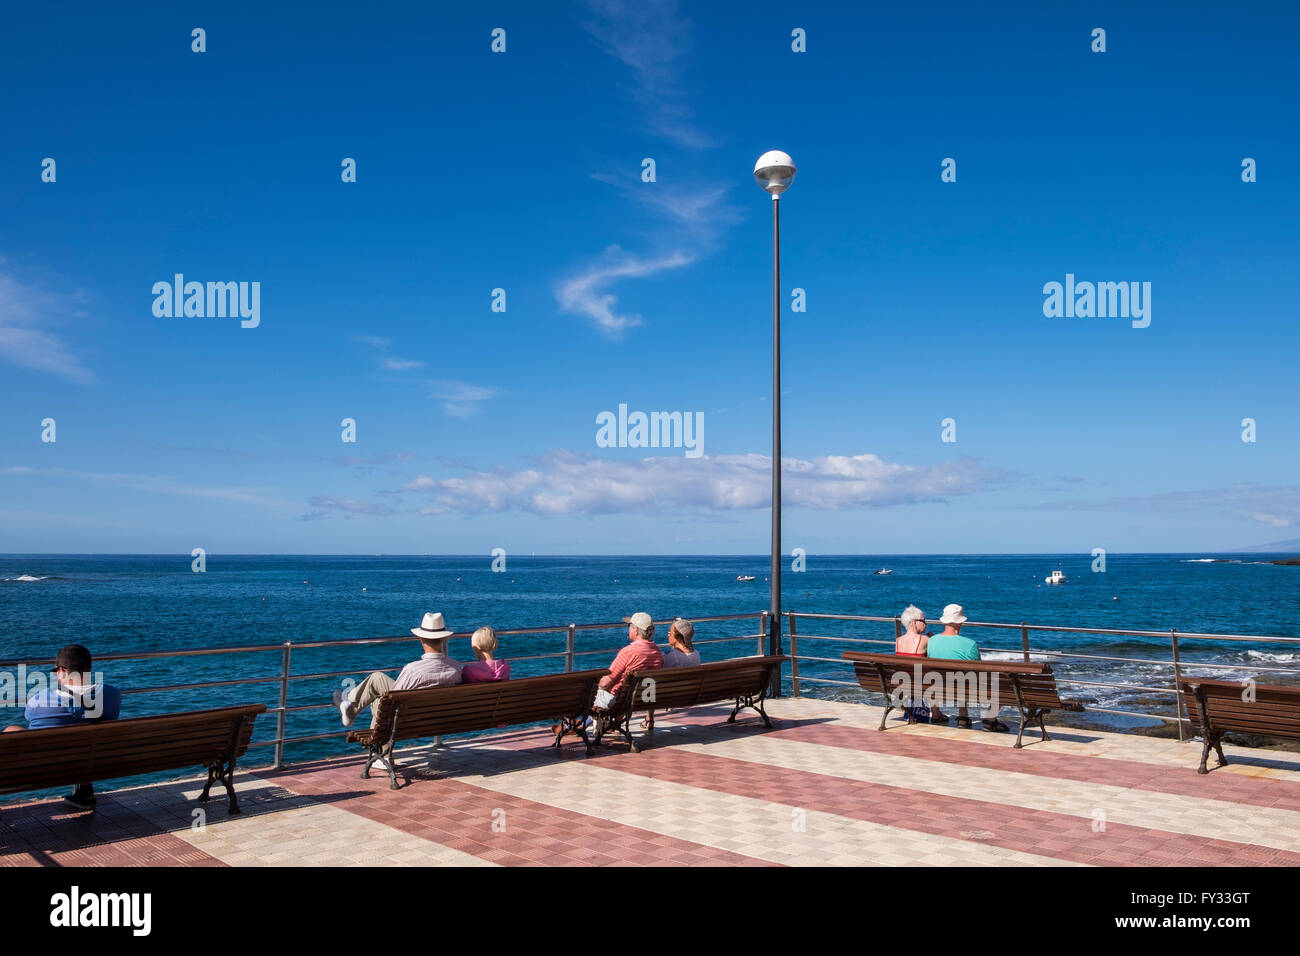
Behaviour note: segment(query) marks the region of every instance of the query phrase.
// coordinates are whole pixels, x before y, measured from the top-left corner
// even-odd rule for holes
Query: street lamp
[[[754,176],[760,186],[771,195],[773,216],[773,319],[772,480],[770,598],[769,640],[768,653],[775,655],[781,653],[781,478],[780,400],[780,317],[781,309],[779,208],[780,196],[792,183],[796,173],[795,163],[786,152],[772,150],[760,155],[754,169]],[[781,691],[779,674],[773,681],[772,693],[775,697]]]

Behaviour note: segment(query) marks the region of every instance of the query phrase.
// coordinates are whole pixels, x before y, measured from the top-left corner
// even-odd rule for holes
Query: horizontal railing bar
[[[963,623],[962,627],[983,627],[997,629],[1093,634],[1160,638],[1168,640],[1174,632],[1180,640],[1234,640],[1260,642],[1300,643],[1300,637],[1283,636],[1215,634],[1196,632],[1187,632],[1176,629],[1157,631],[1093,628],[1054,625],[1016,624],[996,622],[978,622],[969,620]],[[808,612],[788,611],[784,613],[798,617],[828,620],[847,620],[883,623],[893,623],[897,618],[854,615],[844,615]]]

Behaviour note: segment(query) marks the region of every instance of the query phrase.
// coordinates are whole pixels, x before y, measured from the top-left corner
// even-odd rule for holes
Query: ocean
[[[427,611],[441,611],[458,632],[489,624],[501,629],[616,622],[640,609],[660,618],[752,614],[748,620],[700,624],[696,641],[757,633],[757,614],[768,606],[767,556],[639,557],[507,556],[505,571],[493,572],[491,556],[247,556],[208,554],[205,572],[191,571],[191,556],[0,556],[0,660],[50,659],[61,645],[76,642],[100,654],[405,635]],[[998,555],[812,556],[798,574],[785,565],[782,600],[786,610],[893,617],[914,602],[936,624],[945,603],[961,603],[971,621],[1300,637],[1300,568],[1268,564],[1277,555],[1109,554],[1104,573],[1092,572],[1092,555]],[[279,675],[280,651],[105,663],[103,676],[125,692],[123,717],[258,701],[277,706],[278,684],[263,683],[187,692],[131,693],[140,687]],[[1300,667],[1300,645],[1184,640],[1180,647],[1187,674],[1295,682],[1297,675],[1264,674],[1262,667]],[[1066,687],[1064,692],[1099,707],[1146,710],[1159,700],[1144,689],[1170,680],[1171,669],[1152,664],[1060,660],[1057,677],[1126,684],[1121,689]],[[295,651],[293,674],[397,668],[420,653],[414,638],[408,643]],[[1041,632],[1030,636],[1033,649],[1169,660],[1169,640]],[[803,636],[816,634],[893,640],[892,624],[800,620],[800,655],[837,658],[846,645]],[[799,667],[804,695],[860,699],[860,690],[806,679],[854,680],[850,667],[808,660]],[[626,639],[625,628],[579,633],[580,667],[604,666]],[[563,650],[563,634],[504,637],[500,654],[506,659]],[[337,712],[322,708],[290,714],[289,737],[340,731]],[[292,681],[290,707],[327,703],[340,677]],[[350,751],[340,737],[287,745],[285,759],[298,760]],[[1020,647],[1019,632],[968,629],[981,645],[1013,655]],[[756,640],[702,645],[704,660],[756,653]],[[514,677],[563,670],[563,659],[516,662]],[[260,718],[255,741],[274,737],[274,716]],[[1065,585],[1046,585],[1043,578],[1058,567],[1069,577]],[[466,640],[457,640],[451,654],[462,660],[474,659]],[[1197,661],[1233,665],[1229,671],[1197,670]],[[261,748],[251,762],[266,762],[271,748]],[[19,711],[10,708],[0,719],[15,724]]]

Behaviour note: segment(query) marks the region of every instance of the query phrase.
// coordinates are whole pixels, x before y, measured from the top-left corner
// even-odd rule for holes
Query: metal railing
[[[351,677],[374,669],[355,668],[298,674],[291,671],[296,656],[329,648],[375,646],[396,643],[412,644],[419,639],[409,634],[396,636],[245,645],[94,654],[96,670],[102,662],[122,661],[171,660],[220,655],[279,655],[279,672],[266,675],[187,683],[120,687],[121,694],[130,695],[194,691],[246,685],[277,684],[277,705],[266,710],[277,719],[275,737],[251,742],[250,749],[273,747],[272,767],[278,769],[284,766],[284,745],[346,736],[347,730],[289,736],[290,716],[334,708],[329,702],[290,706],[289,697],[292,682]],[[537,628],[496,629],[497,638],[564,634],[563,650],[527,655],[505,654],[512,663],[562,659],[564,672],[572,672],[579,658],[601,656],[607,660],[621,648],[617,647],[578,649],[578,638],[581,633],[618,630],[626,634],[627,623],[572,624]],[[695,647],[755,640],[757,655],[766,654],[769,611],[758,613],[691,617],[693,624],[753,620],[758,623],[757,633],[694,640]],[[20,668],[49,670],[49,658],[0,660],[0,671]],[[470,632],[454,633],[448,640],[470,640]],[[662,626],[664,634],[672,620],[655,621],[657,636]]]
[[[1300,637],[1222,634],[1171,630],[1157,631],[1009,623],[965,621],[962,627],[1019,632],[1019,649],[1025,661],[1069,662],[1085,661],[1148,665],[1171,668],[1173,683],[1168,686],[1070,678],[1067,671],[1055,675],[1058,684],[1173,697],[1174,716],[1145,711],[1129,711],[1115,708],[1088,706],[1090,712],[1151,719],[1177,724],[1180,740],[1188,740],[1188,720],[1179,687],[1184,671],[1190,668],[1216,671],[1249,669],[1254,672],[1300,675],[1300,668],[1261,664],[1223,664],[1182,658],[1181,642],[1204,641],[1287,645],[1300,649]],[[851,663],[842,659],[799,654],[798,641],[807,640],[886,646],[892,651],[902,631],[901,618],[788,611],[785,615],[790,648],[792,692],[800,697],[802,682],[860,688],[858,681],[800,675],[800,661],[816,661],[851,668]],[[1170,659],[1097,655],[1062,649],[1033,648],[1030,644],[1030,632],[1080,634],[1161,639],[1169,641]],[[893,624],[894,637],[877,639],[824,634],[798,633],[798,619]],[[1013,648],[980,646],[981,654],[1014,652]]]
[[[1090,706],[1089,711],[1177,723],[1180,739],[1186,739],[1186,716],[1177,685],[1187,667],[1214,670],[1240,670],[1247,665],[1183,660],[1179,643],[1191,640],[1226,642],[1275,643],[1300,647],[1299,637],[1137,630],[967,621],[963,627],[1018,632],[1019,648],[981,647],[981,653],[1019,651],[1027,662],[1035,659],[1056,662],[1090,661],[1170,667],[1174,681],[1170,687],[1073,678],[1066,669],[1057,675],[1058,684],[1172,696],[1176,715]],[[120,688],[124,695],[182,692],[250,685],[276,684],[276,705],[266,711],[275,716],[276,736],[251,743],[250,748],[273,748],[272,765],[277,768],[284,766],[284,746],[345,736],[347,730],[290,735],[291,717],[334,707],[328,703],[290,705],[290,690],[294,682],[352,677],[372,669],[360,667],[296,674],[291,671],[296,658],[330,648],[352,648],[414,642],[412,635],[345,639],[96,654],[95,662],[172,660],[219,655],[278,655],[278,672],[219,680]],[[783,613],[791,665],[788,679],[795,697],[801,696],[802,684],[835,685],[862,690],[856,680],[841,680],[801,673],[801,663],[812,662],[851,668],[842,658],[799,653],[800,640],[853,645],[877,645],[891,649],[901,630],[900,618],[789,611]],[[1033,648],[1030,643],[1030,632],[1168,639],[1171,659],[1096,655],[1065,649]],[[620,647],[579,648],[579,635],[625,629],[626,623],[574,624],[497,630],[499,638],[563,634],[563,649],[528,655],[506,654],[511,663],[552,660],[562,661],[563,672],[572,672],[582,659],[598,656],[609,659]],[[754,613],[691,617],[695,624],[756,620],[757,632],[697,640],[696,647],[754,640],[756,655],[769,653],[769,611]],[[878,638],[799,632],[798,621],[826,621],[893,625],[894,637]],[[0,670],[22,667],[48,669],[49,659],[0,660]],[[1249,669],[1262,673],[1300,674],[1300,668],[1250,664]],[[451,641],[468,640],[469,632],[452,634]],[[656,621],[656,629],[672,622]]]

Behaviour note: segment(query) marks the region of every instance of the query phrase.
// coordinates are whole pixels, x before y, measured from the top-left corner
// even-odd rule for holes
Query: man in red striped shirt
[[[610,667],[610,674],[600,680],[600,686],[612,696],[616,696],[627,674],[639,670],[663,667],[663,655],[653,640],[654,625],[649,613],[639,612],[627,619],[629,623],[629,644],[618,652]]]

